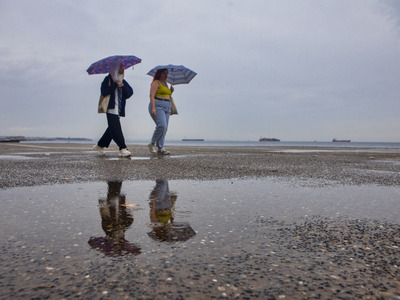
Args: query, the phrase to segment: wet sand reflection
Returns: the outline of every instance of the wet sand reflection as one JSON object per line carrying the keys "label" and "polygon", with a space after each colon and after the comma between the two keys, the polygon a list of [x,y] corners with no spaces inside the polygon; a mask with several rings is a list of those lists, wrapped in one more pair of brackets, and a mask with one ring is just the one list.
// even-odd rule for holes
{"label": "wet sand reflection", "polygon": [[158,179],[155,186],[149,196],[150,218],[152,231],[147,234],[154,240],[161,242],[180,242],[186,241],[195,236],[196,234],[189,224],[184,222],[175,222],[175,212],[174,207],[178,197],[176,193],[171,193],[169,189],[168,181],[164,179]]}
{"label": "wet sand reflection", "polygon": [[140,299],[270,299],[352,299],[357,298],[394,299],[398,294],[399,223],[399,187],[339,185],[320,185],[320,181],[284,181],[271,178],[252,178],[208,181],[180,180],[156,180],[151,181],[120,181],[51,185],[1,190],[0,235],[2,242],[0,261],[0,287],[2,299]]}
{"label": "wet sand reflection", "polygon": [[128,254],[137,255],[141,253],[141,247],[129,242],[125,238],[125,232],[132,224],[134,220],[133,216],[129,210],[124,206],[126,203],[126,197],[121,192],[122,182],[118,181],[110,181],[108,184],[108,193],[106,199],[99,199],[99,208],[102,228],[107,235],[104,237],[91,237],[88,242],[91,247],[100,251],[107,255],[114,256],[120,256]]}

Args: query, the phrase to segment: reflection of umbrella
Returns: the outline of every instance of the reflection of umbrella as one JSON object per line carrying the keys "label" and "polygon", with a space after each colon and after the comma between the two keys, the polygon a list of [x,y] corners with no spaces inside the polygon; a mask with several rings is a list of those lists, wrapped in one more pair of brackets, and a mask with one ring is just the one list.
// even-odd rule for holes
{"label": "reflection of umbrella", "polygon": [[183,242],[188,240],[196,235],[195,231],[191,227],[188,223],[181,223],[175,222],[171,224],[166,224],[161,226],[153,225],[153,231],[148,233],[149,237],[157,241],[164,242]]}
{"label": "reflection of umbrella", "polygon": [[107,237],[91,237],[88,242],[91,247],[100,251],[107,255],[112,256],[122,256],[128,254],[139,255],[141,252],[141,248],[125,240],[122,240],[118,242],[114,242]]}
{"label": "reflection of umbrella", "polygon": [[131,55],[127,55],[121,56],[122,55],[117,55],[115,56],[111,56],[100,60],[92,64],[87,70],[87,71],[89,75],[94,74],[105,74],[109,72],[109,68],[111,64],[117,62],[121,62],[123,65],[124,69],[126,69],[132,66],[141,62],[141,59],[135,56]]}
{"label": "reflection of umbrella", "polygon": [[154,76],[157,70],[160,69],[168,69],[168,76],[166,81],[170,84],[172,85],[181,84],[186,84],[190,82],[197,74],[197,73],[189,69],[182,65],[173,65],[169,64],[171,65],[160,65],[154,68],[147,73],[147,75]]}

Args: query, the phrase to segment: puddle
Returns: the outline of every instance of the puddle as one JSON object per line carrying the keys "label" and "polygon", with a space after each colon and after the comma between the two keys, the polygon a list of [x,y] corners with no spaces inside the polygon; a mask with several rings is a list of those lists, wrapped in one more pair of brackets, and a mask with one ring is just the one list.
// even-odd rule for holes
{"label": "puddle", "polygon": [[133,157],[135,156],[127,157],[102,157],[102,159],[109,160],[143,160],[166,159],[177,159],[185,157],[186,156],[180,155],[175,155],[173,156],[159,156],[141,157]]}
{"label": "puddle", "polygon": [[328,150],[310,149],[282,149],[278,150],[272,150],[268,152],[286,153],[308,153],[329,152],[344,152],[340,149],[341,150]]}
{"label": "puddle", "polygon": [[[279,235],[276,230],[278,224],[298,222],[315,218],[319,220],[363,219],[400,224],[400,191],[397,187],[361,186],[304,187],[290,182],[283,182],[270,179],[228,180],[212,181],[160,180],[154,181],[103,182],[30,187],[0,190],[1,201],[0,220],[2,247],[0,263],[0,283],[16,288],[5,296],[37,295],[37,286],[48,286],[45,291],[54,295],[66,295],[52,286],[55,279],[57,285],[75,285],[79,282],[93,282],[105,275],[112,283],[115,278],[121,286],[126,279],[125,289],[135,287],[133,280],[137,285],[144,284],[136,291],[150,293],[148,286],[156,276],[156,282],[185,284],[192,285],[196,278],[186,279],[187,274],[206,273],[206,277],[197,283],[200,289],[217,283],[221,276],[225,279],[223,287],[242,280],[240,271],[235,275],[236,265],[241,265],[245,253],[254,257],[269,257],[282,250],[273,238]],[[85,297],[99,297],[102,295],[86,292]],[[271,262],[265,265],[266,272],[272,268]],[[24,288],[18,291],[19,282],[23,282]],[[230,261],[241,258],[237,263],[231,265]],[[220,261],[221,269],[217,267],[215,260]],[[204,270],[215,269],[212,273]]]}
{"label": "puddle", "polygon": [[150,158],[148,157],[136,157],[130,156],[132,157],[105,157],[102,159],[109,160],[125,160],[123,159],[128,160],[150,160]]}
{"label": "puddle", "polygon": [[[2,239],[18,240],[25,244],[38,244],[38,240],[45,244],[50,240],[54,243],[64,244],[64,249],[78,242],[80,248],[87,249],[87,241],[92,237],[111,237],[110,232],[116,235],[116,239],[125,239],[142,245],[151,245],[156,241],[186,241],[191,239],[199,244],[204,238],[204,234],[209,231],[233,237],[260,218],[272,218],[278,220],[292,221],[311,216],[334,218],[341,216],[356,219],[364,219],[383,220],[398,223],[400,212],[399,200],[400,192],[399,188],[369,186],[304,187],[288,182],[278,182],[268,179],[259,180],[243,180],[197,181],[175,180],[108,182],[58,185],[8,189],[0,191],[2,209],[0,213],[0,226],[3,230]],[[173,230],[190,236],[174,236]],[[114,226],[119,230],[116,234],[113,230]],[[196,232],[202,233],[197,237]]]}
{"label": "puddle", "polygon": [[376,160],[375,162],[383,164],[388,164],[396,166],[400,165],[400,161],[390,160]]}
{"label": "puddle", "polygon": [[12,155],[0,155],[0,159],[11,160],[25,160],[34,159],[36,158],[24,156]]}

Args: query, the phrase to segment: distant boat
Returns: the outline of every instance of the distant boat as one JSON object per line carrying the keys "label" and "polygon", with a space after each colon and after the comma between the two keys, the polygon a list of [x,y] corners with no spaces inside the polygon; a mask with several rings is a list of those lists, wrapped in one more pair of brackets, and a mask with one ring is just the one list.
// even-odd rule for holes
{"label": "distant boat", "polygon": [[273,138],[268,138],[262,137],[258,140],[261,142],[279,142],[280,140],[281,139]]}
{"label": "distant boat", "polygon": [[340,140],[335,138],[331,141],[334,142],[351,142],[351,140]]}
{"label": "distant boat", "polygon": [[200,139],[190,138],[185,138],[181,140],[184,141],[204,141],[204,139]]}
{"label": "distant boat", "polygon": [[24,136],[7,136],[3,137],[0,137],[0,142],[10,142],[19,143],[22,139],[22,141],[26,139],[25,138]]}
{"label": "distant boat", "polygon": [[4,138],[0,139],[0,142],[5,143],[7,142],[18,143],[21,141],[17,139],[2,139]]}

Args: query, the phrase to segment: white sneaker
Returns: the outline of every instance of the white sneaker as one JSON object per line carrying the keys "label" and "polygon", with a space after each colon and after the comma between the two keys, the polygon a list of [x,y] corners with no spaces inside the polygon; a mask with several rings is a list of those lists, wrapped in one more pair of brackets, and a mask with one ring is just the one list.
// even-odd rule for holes
{"label": "white sneaker", "polygon": [[158,154],[163,155],[170,155],[170,151],[167,151],[167,150],[163,148],[159,148],[158,150]]}
{"label": "white sneaker", "polygon": [[96,145],[93,146],[93,150],[96,151],[101,155],[105,155],[105,152],[104,147],[101,147],[96,144]]}
{"label": "white sneaker", "polygon": [[155,146],[154,143],[149,143],[148,146],[150,152],[152,153],[156,153],[157,151]]}
{"label": "white sneaker", "polygon": [[122,148],[119,152],[119,156],[126,157],[131,156],[132,153],[125,148],[123,150]]}

